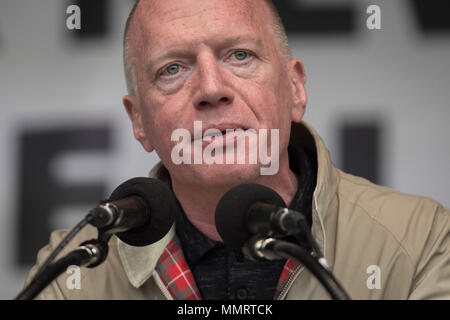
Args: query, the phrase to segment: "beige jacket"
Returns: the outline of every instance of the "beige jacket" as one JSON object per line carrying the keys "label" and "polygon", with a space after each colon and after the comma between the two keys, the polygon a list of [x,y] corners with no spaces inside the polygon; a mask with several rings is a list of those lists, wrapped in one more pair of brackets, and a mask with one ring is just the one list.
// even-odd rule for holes
{"label": "beige jacket", "polygon": [[[317,184],[314,193],[312,212],[312,231],[335,276],[353,299],[450,299],[450,211],[431,199],[402,194],[385,187],[375,185],[364,179],[347,174],[334,167],[324,143],[317,133],[305,123],[293,125],[291,138],[318,161]],[[72,274],[63,274],[39,295],[38,299],[172,299],[154,268],[160,255],[175,233],[174,227],[160,242],[144,247],[131,247],[115,237],[111,237],[109,256],[103,264],[94,269],[81,268],[80,289],[69,289]],[[329,295],[309,271],[301,266],[291,279],[279,299],[329,299]],[[39,266],[61,240],[67,231],[54,231],[51,236],[49,245],[40,250],[36,265],[31,269],[27,283],[34,274]],[[85,240],[96,237],[97,231],[89,226],[80,233],[62,253],[66,253]],[[162,180],[169,178],[166,169],[159,163],[150,174]]]}

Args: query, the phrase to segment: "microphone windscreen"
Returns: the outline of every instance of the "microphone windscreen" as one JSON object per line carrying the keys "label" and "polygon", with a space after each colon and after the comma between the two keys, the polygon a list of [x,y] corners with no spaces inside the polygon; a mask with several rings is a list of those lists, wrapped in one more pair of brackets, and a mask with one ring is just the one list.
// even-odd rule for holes
{"label": "microphone windscreen", "polygon": [[145,214],[148,214],[147,223],[140,227],[116,234],[123,242],[133,246],[145,246],[156,242],[163,238],[169,231],[174,221],[174,212],[176,204],[175,198],[169,188],[162,182],[156,179],[141,177],[137,177],[126,181],[117,187],[110,196],[109,201],[115,201],[132,196],[138,196],[144,201],[147,209]]}
{"label": "microphone windscreen", "polygon": [[284,200],[273,189],[257,184],[241,184],[228,191],[221,199],[216,207],[215,216],[215,222],[217,230],[225,244],[229,245],[236,251],[241,252],[244,245],[253,235],[249,232],[246,219],[248,212],[252,205],[258,202],[262,202],[274,205],[280,207],[286,207]]}

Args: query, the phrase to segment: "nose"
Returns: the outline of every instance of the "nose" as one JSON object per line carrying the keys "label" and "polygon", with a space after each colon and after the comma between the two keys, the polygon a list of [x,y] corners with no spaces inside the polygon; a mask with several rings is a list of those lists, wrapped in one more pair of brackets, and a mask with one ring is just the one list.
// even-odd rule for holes
{"label": "nose", "polygon": [[228,105],[232,103],[234,96],[232,91],[227,85],[224,80],[224,74],[225,70],[219,65],[213,54],[205,53],[198,58],[197,65],[198,78],[197,76],[198,86],[196,86],[197,91],[194,97],[194,101],[193,102],[196,108],[214,107]]}

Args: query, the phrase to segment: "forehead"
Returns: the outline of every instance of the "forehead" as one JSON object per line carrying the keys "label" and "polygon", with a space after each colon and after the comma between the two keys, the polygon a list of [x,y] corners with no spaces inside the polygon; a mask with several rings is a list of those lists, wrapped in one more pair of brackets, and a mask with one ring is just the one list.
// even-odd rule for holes
{"label": "forehead", "polygon": [[152,52],[156,49],[164,50],[166,45],[179,44],[194,45],[198,42],[217,40],[224,36],[241,36],[259,38],[264,38],[268,36],[268,27],[272,18],[267,8],[264,0],[163,0],[141,0],[135,14],[131,30],[133,40],[138,47]]}

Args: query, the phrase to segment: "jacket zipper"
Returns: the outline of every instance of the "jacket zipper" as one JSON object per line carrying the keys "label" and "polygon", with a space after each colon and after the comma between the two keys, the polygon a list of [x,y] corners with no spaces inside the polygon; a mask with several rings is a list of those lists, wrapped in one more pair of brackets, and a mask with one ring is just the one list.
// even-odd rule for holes
{"label": "jacket zipper", "polygon": [[154,270],[152,274],[155,279],[155,281],[158,286],[167,300],[174,300],[172,296],[166,287],[159,276],[159,274],[155,271]]}
{"label": "jacket zipper", "polygon": [[284,300],[288,290],[289,290],[292,284],[299,275],[304,269],[304,267],[302,264],[291,276],[279,295],[277,300]]}

